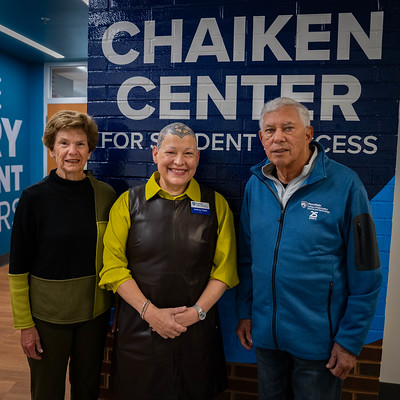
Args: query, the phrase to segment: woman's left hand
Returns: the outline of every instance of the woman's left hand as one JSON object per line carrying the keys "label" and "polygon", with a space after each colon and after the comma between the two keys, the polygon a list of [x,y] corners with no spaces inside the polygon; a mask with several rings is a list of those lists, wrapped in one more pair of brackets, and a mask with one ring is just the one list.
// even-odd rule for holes
{"label": "woman's left hand", "polygon": [[181,325],[187,327],[194,324],[199,321],[198,312],[192,307],[188,307],[185,311],[175,315],[175,321]]}
{"label": "woman's left hand", "polygon": [[41,360],[43,351],[41,344],[40,338],[37,330],[35,326],[34,327],[23,329],[21,329],[21,345],[26,356],[32,358],[36,360]]}
{"label": "woman's left hand", "polygon": [[144,318],[148,323],[152,330],[156,332],[165,339],[171,338],[172,339],[186,332],[187,328],[177,322],[175,318],[177,314],[185,312],[186,308],[185,306],[173,308],[162,308],[160,309],[150,303],[149,307],[145,313]]}

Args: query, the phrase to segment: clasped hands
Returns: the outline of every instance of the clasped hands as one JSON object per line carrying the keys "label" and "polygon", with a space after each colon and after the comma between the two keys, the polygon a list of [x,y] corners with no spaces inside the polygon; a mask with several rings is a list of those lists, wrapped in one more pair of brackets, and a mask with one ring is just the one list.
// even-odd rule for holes
{"label": "clasped hands", "polygon": [[150,327],[162,337],[165,339],[171,338],[172,339],[187,331],[187,327],[199,321],[197,312],[194,308],[185,306],[173,308],[158,308],[152,304],[150,304],[143,318],[148,322]]}

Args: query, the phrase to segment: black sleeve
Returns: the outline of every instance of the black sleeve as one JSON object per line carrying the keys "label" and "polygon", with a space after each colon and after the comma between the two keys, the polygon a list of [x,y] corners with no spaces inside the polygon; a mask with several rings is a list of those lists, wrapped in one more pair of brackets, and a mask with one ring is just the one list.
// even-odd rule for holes
{"label": "black sleeve", "polygon": [[30,272],[31,261],[34,256],[35,227],[33,207],[29,194],[25,191],[23,191],[17,205],[14,218],[11,237],[9,273],[12,274],[21,274]]}

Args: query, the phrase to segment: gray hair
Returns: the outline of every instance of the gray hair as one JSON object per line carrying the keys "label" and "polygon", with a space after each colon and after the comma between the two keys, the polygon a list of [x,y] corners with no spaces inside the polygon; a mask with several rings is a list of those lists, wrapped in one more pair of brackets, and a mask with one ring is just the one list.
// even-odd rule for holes
{"label": "gray hair", "polygon": [[264,129],[263,128],[264,117],[267,113],[275,111],[285,106],[290,106],[294,107],[297,111],[300,119],[304,125],[304,127],[310,126],[310,117],[308,109],[300,103],[290,98],[286,97],[280,97],[269,101],[264,105],[262,109],[261,114],[259,121],[260,130]]}
{"label": "gray hair", "polygon": [[196,149],[197,147],[197,141],[196,136],[192,129],[190,128],[186,125],[182,123],[179,122],[175,122],[168,125],[161,129],[158,136],[157,145],[157,147],[159,150],[167,134],[175,135],[181,138],[188,135],[193,137],[195,139],[196,145]]}

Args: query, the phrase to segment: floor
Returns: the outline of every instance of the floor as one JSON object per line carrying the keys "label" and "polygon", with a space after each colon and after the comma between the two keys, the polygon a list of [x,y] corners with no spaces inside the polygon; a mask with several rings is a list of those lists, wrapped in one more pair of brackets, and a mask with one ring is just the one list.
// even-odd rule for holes
{"label": "floor", "polygon": [[[13,330],[13,324],[8,281],[8,265],[0,267],[0,400],[26,400],[30,398],[29,375],[29,367],[25,356],[20,346],[20,331]],[[66,399],[69,398],[69,391],[67,388]]]}

